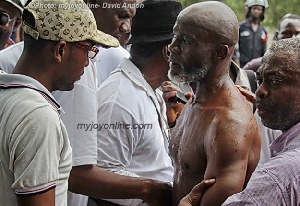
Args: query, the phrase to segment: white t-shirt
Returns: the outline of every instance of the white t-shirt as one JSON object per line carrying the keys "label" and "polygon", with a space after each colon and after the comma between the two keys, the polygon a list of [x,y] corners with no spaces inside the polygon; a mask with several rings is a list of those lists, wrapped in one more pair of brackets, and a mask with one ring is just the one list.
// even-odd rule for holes
{"label": "white t-shirt", "polygon": [[57,206],[65,206],[67,202],[68,179],[71,168],[71,149],[65,128],[60,118],[60,107],[46,88],[37,81],[27,76],[14,74],[15,75],[4,74],[0,74],[0,114],[1,118],[0,127],[0,180],[1,184],[0,191],[0,199],[1,205],[10,206],[18,205],[16,195],[21,195],[36,194],[44,192],[55,187],[55,201]]}
{"label": "white t-shirt", "polygon": [[[174,170],[167,150],[168,146],[168,142],[167,137],[163,135],[159,122],[158,111],[161,118],[162,126],[166,121],[165,114],[161,114],[161,109],[157,98],[154,92],[150,86],[144,79],[138,68],[128,59],[124,58],[121,62],[120,67],[111,74],[101,85],[98,92],[98,134],[98,166],[107,170],[128,176],[136,176],[158,180],[166,182],[172,182]],[[123,205],[137,205],[141,203],[141,200],[118,200],[114,199],[109,201]]]}
{"label": "white t-shirt", "polygon": [[[52,93],[54,97],[62,107],[64,111],[61,115],[61,118],[65,125],[68,133],[73,154],[72,163],[73,166],[86,165],[90,164],[95,166],[97,162],[97,139],[96,130],[89,130],[82,125],[91,124],[97,122],[97,97],[96,70],[94,65],[90,62],[89,66],[85,68],[84,73],[79,81],[75,82],[73,91],[56,91]],[[23,50],[24,43],[20,42],[5,49],[0,51],[0,69],[8,73],[11,73]],[[78,194],[68,192],[68,206],[82,206],[87,205],[88,197]]]}

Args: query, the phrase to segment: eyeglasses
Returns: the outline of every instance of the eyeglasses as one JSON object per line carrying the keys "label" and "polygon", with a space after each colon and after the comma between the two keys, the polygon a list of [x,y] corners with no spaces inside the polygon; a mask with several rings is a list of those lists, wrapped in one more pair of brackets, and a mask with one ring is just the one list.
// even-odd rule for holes
{"label": "eyeglasses", "polygon": [[90,59],[94,59],[97,54],[98,54],[99,50],[99,49],[94,46],[87,45],[80,42],[76,42],[75,44],[79,47],[83,48],[88,49],[88,56]]}
{"label": "eyeglasses", "polygon": [[6,25],[11,21],[15,19],[16,18],[12,19],[10,18],[9,14],[8,14],[4,12],[0,12],[0,26],[5,26]]}

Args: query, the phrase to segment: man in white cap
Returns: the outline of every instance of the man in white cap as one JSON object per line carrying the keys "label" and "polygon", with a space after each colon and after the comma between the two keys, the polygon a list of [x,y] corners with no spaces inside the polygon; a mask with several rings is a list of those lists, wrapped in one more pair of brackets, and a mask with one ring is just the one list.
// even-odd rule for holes
{"label": "man in white cap", "polygon": [[[71,168],[71,149],[65,128],[60,119],[61,108],[59,104],[50,93],[55,90],[73,90],[74,82],[80,79],[83,72],[83,68],[89,64],[89,58],[94,58],[98,51],[93,45],[98,44],[108,47],[120,45],[116,39],[97,30],[97,26],[92,13],[88,8],[83,6],[84,2],[80,0],[66,1],[59,0],[46,2],[36,0],[27,6],[23,14],[23,29],[25,33],[24,50],[12,74],[0,74],[0,112],[1,116],[0,131],[0,155],[1,159],[0,180],[2,184],[0,190],[0,203],[7,206],[24,205],[63,206],[67,205],[67,199],[68,179]],[[66,5],[71,3],[79,6],[70,10]],[[40,5],[48,3],[47,7]]]}

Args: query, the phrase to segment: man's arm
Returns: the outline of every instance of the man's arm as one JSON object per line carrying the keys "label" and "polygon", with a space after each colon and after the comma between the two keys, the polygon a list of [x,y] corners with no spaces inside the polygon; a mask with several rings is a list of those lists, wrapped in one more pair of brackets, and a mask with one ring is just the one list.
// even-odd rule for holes
{"label": "man's arm", "polygon": [[[168,198],[172,188],[170,184],[165,183],[149,179],[136,177],[130,177],[117,174],[105,170],[93,165],[86,165],[84,166],[78,166],[72,168],[70,177],[69,182],[69,189],[71,192],[83,194],[98,199],[103,199],[101,198],[110,199],[141,199],[150,204],[154,199],[164,198]],[[159,200],[162,201],[163,199]]]}
{"label": "man's arm", "polygon": [[[209,141],[204,145],[207,158],[207,167],[204,179],[212,178],[216,178],[216,183],[205,193],[201,202],[201,205],[209,206],[220,205],[225,201],[228,196],[240,192],[246,184],[249,174],[253,172],[258,161],[259,155],[252,155],[252,168],[249,167],[249,159],[250,151],[260,152],[259,148],[254,149],[253,146],[254,138],[259,138],[256,125],[255,118],[244,117],[244,119],[240,120],[233,115],[237,115],[229,112],[229,116],[225,113],[229,111],[218,111],[224,115],[219,117],[219,120],[216,126],[215,135],[212,140]],[[255,145],[259,147],[259,143]]]}
{"label": "man's arm", "polygon": [[200,205],[200,202],[204,193],[206,189],[213,185],[215,183],[215,179],[211,179],[207,180],[204,180],[198,184],[194,186],[191,192],[183,198],[181,200],[178,206],[196,206]]}
{"label": "man's arm", "polygon": [[[49,205],[54,206],[55,202],[63,205],[67,195],[67,191],[60,190],[61,194],[55,197],[55,188],[58,187],[64,188],[60,185],[58,185],[57,180],[61,178],[61,184],[67,185],[67,174],[68,176],[71,160],[71,150],[69,150],[69,144],[66,144],[62,136],[62,129],[57,112],[56,112],[49,106],[42,103],[39,107],[29,113],[17,126],[14,130],[11,140],[11,144],[10,151],[11,157],[9,166],[14,175],[14,180],[12,187],[15,191],[16,197],[19,205]],[[60,164],[64,164],[65,174],[59,171]],[[29,91],[29,98],[37,98],[31,96]],[[27,107],[21,105],[22,109]]]}
{"label": "man's arm", "polygon": [[52,189],[44,193],[40,194],[25,196],[17,196],[17,198],[18,206],[55,206],[55,188]]}
{"label": "man's arm", "polygon": [[[141,145],[148,146],[151,142],[148,136],[144,137],[145,129],[134,128],[133,125],[141,124],[141,120],[137,120],[135,116],[126,108],[118,103],[111,102],[99,103],[98,114],[98,129],[97,133],[98,139],[98,166],[108,171],[123,175],[125,176],[115,176],[106,179],[107,184],[106,188],[111,188],[109,195],[111,195],[110,201],[116,203],[120,202],[124,205],[133,204],[140,204],[144,200],[150,205],[167,205],[171,200],[171,188],[170,183],[141,178],[130,170],[126,170],[132,162],[133,157],[140,151],[137,150]],[[123,196],[125,200],[116,200],[116,186],[120,191],[119,195],[125,192],[126,196]],[[138,156],[144,156],[148,154],[139,153]],[[114,128],[107,128],[110,124]],[[102,180],[106,177],[102,174]],[[115,127],[116,123],[120,123]],[[136,198],[134,199],[129,200],[131,198]]]}

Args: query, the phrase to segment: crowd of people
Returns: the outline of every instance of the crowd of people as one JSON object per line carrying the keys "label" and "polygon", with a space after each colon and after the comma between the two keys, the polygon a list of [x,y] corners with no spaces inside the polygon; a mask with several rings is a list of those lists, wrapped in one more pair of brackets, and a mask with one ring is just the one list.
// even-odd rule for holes
{"label": "crowd of people", "polygon": [[[68,206],[104,206],[117,205],[140,206],[144,205],[155,206],[177,205],[184,206],[202,205],[207,206],[234,205],[279,205],[300,206],[300,165],[299,95],[300,57],[300,17],[293,14],[286,14],[278,25],[272,46],[267,50],[267,32],[261,24],[268,4],[267,0],[246,0],[247,12],[245,21],[239,23],[234,11],[227,5],[218,1],[207,1],[193,4],[183,9],[181,3],[175,0],[47,0],[0,0],[0,183],[0,203],[7,206]],[[256,71],[257,89],[253,89],[253,82],[246,70]],[[90,129],[83,129],[77,125],[90,125]]]}

